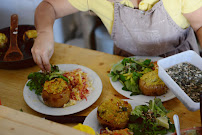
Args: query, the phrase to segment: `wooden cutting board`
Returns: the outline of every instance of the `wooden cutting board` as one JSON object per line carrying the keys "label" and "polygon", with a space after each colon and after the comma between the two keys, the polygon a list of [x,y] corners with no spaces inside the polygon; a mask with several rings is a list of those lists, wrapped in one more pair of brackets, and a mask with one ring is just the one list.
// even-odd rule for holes
{"label": "wooden cutting board", "polygon": [[88,135],[85,133],[67,126],[46,120],[45,119],[22,112],[16,110],[0,105],[0,134],[3,135],[68,135],[66,134],[75,135]]}

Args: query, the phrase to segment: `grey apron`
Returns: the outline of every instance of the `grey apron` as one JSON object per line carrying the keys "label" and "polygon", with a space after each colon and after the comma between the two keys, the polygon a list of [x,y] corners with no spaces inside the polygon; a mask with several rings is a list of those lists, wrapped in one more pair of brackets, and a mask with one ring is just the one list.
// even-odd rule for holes
{"label": "grey apron", "polygon": [[135,55],[154,56],[160,56],[165,57],[181,52],[188,50],[193,50],[199,54],[199,50],[193,29],[190,27],[183,29],[176,24],[169,15],[165,9],[161,0],[154,5],[151,9],[147,11],[143,11],[125,6],[116,1],[114,4],[114,22],[111,36],[114,41],[114,54],[124,56],[126,57]]}

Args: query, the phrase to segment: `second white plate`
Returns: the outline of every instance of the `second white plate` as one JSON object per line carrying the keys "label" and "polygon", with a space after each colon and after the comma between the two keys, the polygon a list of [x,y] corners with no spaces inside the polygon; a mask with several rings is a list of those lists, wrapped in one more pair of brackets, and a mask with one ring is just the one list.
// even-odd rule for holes
{"label": "second white plate", "polygon": [[[169,89],[167,93],[160,96],[152,96],[140,95],[136,95],[130,96],[131,92],[130,91],[126,91],[122,90],[123,85],[118,81],[115,82],[114,83],[110,77],[110,81],[113,87],[117,92],[126,97],[134,100],[140,102],[148,102],[149,100],[153,100],[155,97],[160,98],[162,102],[169,100],[174,98],[176,96],[172,93],[171,89],[170,91]],[[135,60],[142,59],[151,59],[151,61],[157,61],[163,58],[159,57],[155,57],[145,56],[135,56],[133,57],[137,59]]]}
{"label": "second white plate", "polygon": [[[87,125],[94,129],[95,132],[100,133],[100,130],[104,129],[104,127],[98,123],[100,122],[97,120],[97,108],[96,108],[92,111],[91,111],[84,121],[83,124],[86,125]],[[147,103],[144,103],[132,100],[128,100],[124,99],[124,101],[126,101],[130,104],[131,104],[133,110],[136,106],[141,105],[147,105]],[[166,135],[171,135],[171,133],[167,133]]]}

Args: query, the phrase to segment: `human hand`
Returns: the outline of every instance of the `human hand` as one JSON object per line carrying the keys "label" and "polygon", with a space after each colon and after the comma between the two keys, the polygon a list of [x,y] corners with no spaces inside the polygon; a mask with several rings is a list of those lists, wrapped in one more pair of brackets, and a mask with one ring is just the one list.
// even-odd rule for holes
{"label": "human hand", "polygon": [[31,50],[33,58],[35,62],[40,68],[43,71],[51,71],[51,66],[49,61],[53,54],[54,50],[54,43],[53,32],[40,32],[38,33],[37,34],[37,38],[36,38],[33,46]]}

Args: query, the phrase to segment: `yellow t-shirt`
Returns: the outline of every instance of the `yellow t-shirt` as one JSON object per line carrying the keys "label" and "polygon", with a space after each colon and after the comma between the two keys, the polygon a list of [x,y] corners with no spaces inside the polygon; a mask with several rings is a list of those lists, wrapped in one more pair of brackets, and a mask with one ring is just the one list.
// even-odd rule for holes
{"label": "yellow t-shirt", "polygon": [[[68,0],[74,7],[81,11],[86,11],[90,10],[92,11],[99,16],[103,23],[107,29],[110,34],[112,31],[113,24],[114,18],[114,5],[113,3],[106,0]],[[171,17],[176,23],[178,25],[182,28],[186,28],[190,25],[186,18],[181,14],[184,13],[190,13],[198,9],[202,6],[202,0],[162,0],[163,2],[163,4],[166,10]],[[160,0],[142,0],[139,4],[139,9],[142,10],[147,10],[151,9],[154,4]],[[133,8],[134,7],[131,1],[129,0],[123,0],[119,3],[126,5],[125,6],[131,7]]]}

